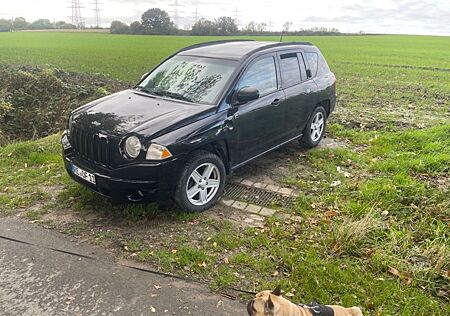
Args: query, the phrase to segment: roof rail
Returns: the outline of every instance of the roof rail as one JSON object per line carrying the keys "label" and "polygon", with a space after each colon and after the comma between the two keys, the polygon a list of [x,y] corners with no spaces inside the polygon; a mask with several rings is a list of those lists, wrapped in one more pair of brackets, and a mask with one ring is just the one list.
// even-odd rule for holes
{"label": "roof rail", "polygon": [[253,41],[255,40],[243,39],[234,39],[230,40],[221,40],[205,42],[200,43],[196,44],[183,48],[177,52],[182,52],[188,50],[196,48],[204,47],[219,44],[233,42],[244,42]]}
{"label": "roof rail", "polygon": [[272,48],[283,46],[305,45],[306,46],[312,46],[314,45],[310,42],[276,42],[278,43],[273,43],[265,46],[259,47],[253,50],[248,52],[245,56],[248,56],[256,52]]}

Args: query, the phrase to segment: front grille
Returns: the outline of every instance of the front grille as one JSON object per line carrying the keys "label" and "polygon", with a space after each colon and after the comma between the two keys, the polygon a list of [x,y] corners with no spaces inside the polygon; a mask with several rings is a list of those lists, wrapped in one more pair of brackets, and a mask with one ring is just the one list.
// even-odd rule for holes
{"label": "front grille", "polygon": [[79,128],[73,127],[71,133],[71,144],[76,154],[83,158],[87,160],[107,167],[112,165],[111,149],[113,145],[111,141],[107,136],[100,133],[93,133],[87,132]]}

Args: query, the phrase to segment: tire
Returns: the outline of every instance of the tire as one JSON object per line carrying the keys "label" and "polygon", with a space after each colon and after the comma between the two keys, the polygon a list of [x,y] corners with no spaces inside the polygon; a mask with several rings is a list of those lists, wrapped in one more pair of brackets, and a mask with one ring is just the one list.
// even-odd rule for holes
{"label": "tire", "polygon": [[175,192],[174,199],[177,205],[184,210],[195,212],[200,212],[209,208],[214,205],[222,194],[225,182],[226,173],[224,165],[221,159],[216,155],[210,152],[202,150],[200,151],[195,151],[187,160],[185,167],[178,180]]}
{"label": "tire", "polygon": [[[303,136],[300,141],[303,146],[307,148],[311,148],[315,147],[319,144],[325,133],[327,121],[327,114],[325,110],[322,106],[317,106],[313,112],[304,130]],[[315,125],[322,120],[321,126]]]}

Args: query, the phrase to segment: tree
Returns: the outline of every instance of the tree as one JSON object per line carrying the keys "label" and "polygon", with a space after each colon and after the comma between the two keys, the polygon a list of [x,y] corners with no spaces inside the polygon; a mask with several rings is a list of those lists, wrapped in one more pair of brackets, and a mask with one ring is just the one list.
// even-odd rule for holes
{"label": "tree", "polygon": [[143,34],[144,30],[142,25],[139,21],[135,21],[130,24],[130,33],[133,34]]}
{"label": "tree", "polygon": [[191,33],[193,35],[216,35],[217,33],[217,29],[215,23],[209,20],[201,19],[200,19],[193,25]]}
{"label": "tree", "polygon": [[122,22],[115,20],[117,21],[112,21],[110,28],[110,33],[115,34],[124,34],[129,33],[129,26]]}
{"label": "tree", "polygon": [[287,21],[283,24],[283,31],[288,32],[289,32],[290,28],[293,26],[293,22]]}
{"label": "tree", "polygon": [[51,23],[49,19],[40,19],[35,21],[30,25],[30,29],[53,29],[54,27],[53,23]]}
{"label": "tree", "polygon": [[266,31],[267,25],[267,24],[263,22],[264,23],[258,23],[256,26],[256,30],[258,33],[262,33]]}
{"label": "tree", "polygon": [[238,28],[234,20],[230,17],[227,17],[224,16],[220,17],[215,20],[215,24],[217,29],[217,34],[220,35],[228,35],[235,34],[238,32]]}
{"label": "tree", "polygon": [[55,28],[58,29],[76,29],[76,26],[72,24],[68,23],[67,23],[64,21],[59,21],[55,23]]}
{"label": "tree", "polygon": [[244,27],[242,31],[246,33],[255,33],[257,28],[257,24],[254,22],[252,21],[248,23],[247,26]]}
{"label": "tree", "polygon": [[11,21],[9,20],[4,19],[0,19],[0,32],[10,32],[11,30]]}
{"label": "tree", "polygon": [[16,30],[24,30],[28,28],[29,27],[29,23],[27,22],[25,18],[21,17],[16,17],[13,22],[13,29]]}
{"label": "tree", "polygon": [[141,19],[141,23],[143,30],[144,34],[170,34],[176,29],[167,12],[158,8],[153,8],[148,10],[142,15]]}

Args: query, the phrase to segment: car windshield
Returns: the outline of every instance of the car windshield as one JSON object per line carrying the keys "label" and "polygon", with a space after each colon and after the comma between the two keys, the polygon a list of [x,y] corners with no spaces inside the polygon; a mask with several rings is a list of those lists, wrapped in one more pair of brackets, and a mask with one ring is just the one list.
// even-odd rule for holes
{"label": "car windshield", "polygon": [[212,104],[216,102],[219,95],[230,77],[237,66],[237,62],[229,60],[201,57],[187,56],[175,56],[162,64],[151,73],[137,88],[148,93],[196,103]]}

